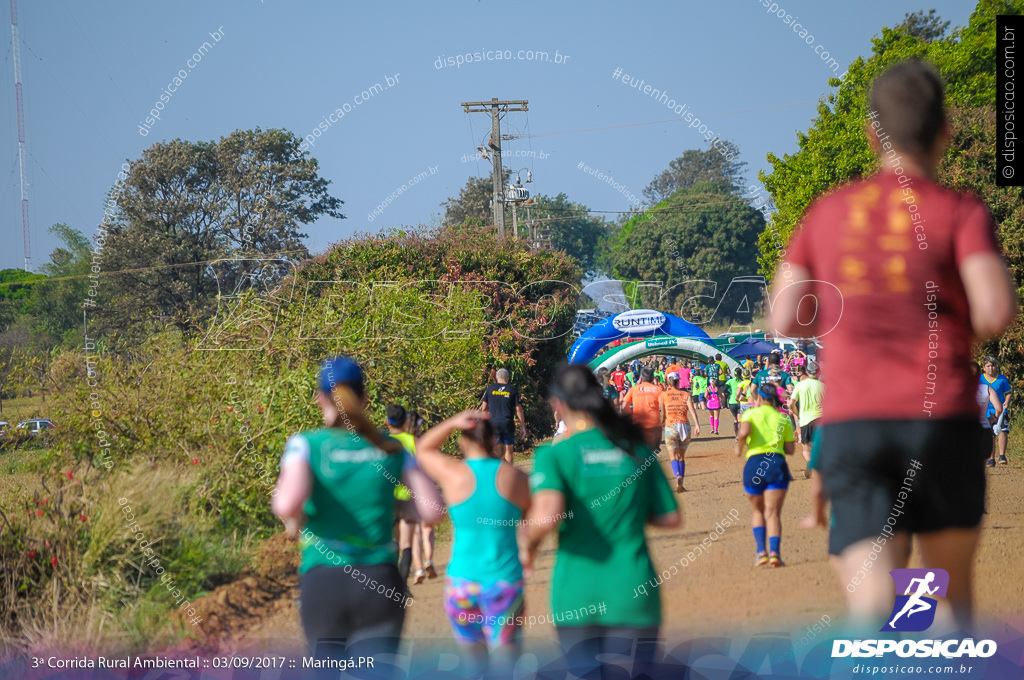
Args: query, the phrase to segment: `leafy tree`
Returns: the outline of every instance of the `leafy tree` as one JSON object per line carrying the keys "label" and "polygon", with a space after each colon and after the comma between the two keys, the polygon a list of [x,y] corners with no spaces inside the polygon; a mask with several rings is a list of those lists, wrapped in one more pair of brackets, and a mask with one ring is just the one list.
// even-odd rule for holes
{"label": "leafy tree", "polygon": [[44,280],[35,286],[32,305],[36,331],[41,332],[56,341],[65,340],[67,345],[78,345],[77,331],[82,325],[82,305],[87,295],[89,274],[92,263],[92,251],[88,239],[80,232],[67,225],[59,223],[52,226],[49,231],[57,236],[64,245],[56,248],[50,255],[50,261],[39,268],[51,280]]}
{"label": "leafy tree", "polygon": [[931,42],[942,37],[950,25],[949,21],[942,22],[935,9],[930,9],[927,16],[922,9],[914,13],[906,13],[904,22],[899,26],[906,29],[909,34],[924,42]]}
{"label": "leafy tree", "polygon": [[[596,271],[600,244],[608,230],[603,220],[590,217],[586,205],[572,202],[563,192],[553,197],[541,194],[532,197],[527,205],[521,206],[519,210],[519,238],[527,238],[527,208],[531,217],[548,220],[552,248],[562,250],[576,259],[589,275]],[[482,178],[470,177],[457,198],[449,197],[442,206],[446,209],[444,223],[451,227],[458,225],[477,227],[491,223],[492,182],[490,177]],[[512,226],[512,208],[505,207],[505,229],[510,230]]]}
{"label": "leafy tree", "polygon": [[[465,186],[461,188],[457,197],[449,197],[440,205],[445,208],[444,225],[460,225],[469,223],[480,224],[490,224],[492,220],[492,213],[491,204],[493,197],[493,182],[490,176],[485,177],[470,177]],[[504,180],[507,184],[509,176],[507,171]]]}
{"label": "leafy tree", "polygon": [[864,131],[867,108],[867,95],[872,81],[887,68],[909,58],[924,58],[935,65],[947,84],[947,102],[953,109],[991,106],[994,97],[995,23],[997,14],[1024,14],[1023,0],[980,0],[966,27],[959,27],[947,36],[926,41],[921,38],[921,22],[917,20],[892,28],[885,28],[873,40],[872,55],[866,59],[859,57],[853,62],[843,80],[831,79],[829,84],[838,89],[818,103],[817,115],[808,131],[797,135],[799,151],[791,155],[767,155],[773,171],[759,175],[778,209],[759,241],[761,272],[769,278],[773,275],[780,253],[811,201],[841,183],[871,173],[879,167],[879,161],[870,150]]}
{"label": "leafy tree", "polygon": [[145,329],[152,320],[163,319],[189,334],[212,313],[218,291],[232,290],[247,268],[242,265],[215,273],[201,263],[244,256],[299,260],[307,254],[300,228],[324,214],[341,219],[340,200],[327,194],[328,181],[318,175],[318,162],[299,149],[300,139],[288,131],[255,129],[235,132],[214,142],[175,141],[156,143],[131,164],[125,180],[116,185],[112,198],[117,209],[108,225],[101,270],[109,273],[110,299],[97,313],[107,330],[120,334]]}
{"label": "leafy tree", "polygon": [[[540,195],[533,197],[529,210],[530,216],[548,220],[546,223],[552,248],[564,251],[578,261],[587,275],[594,275],[598,269],[598,256],[600,247],[608,232],[608,227],[602,219],[589,216],[586,205],[571,202],[563,192],[554,197]],[[524,223],[525,210],[520,208],[520,238],[525,238],[527,228]]]}
{"label": "leafy tree", "polygon": [[21,307],[18,311],[28,311],[23,307],[31,297],[35,284],[45,279],[44,275],[30,272],[20,269],[2,269],[0,273],[0,299],[17,302]]}
{"label": "leafy tree", "polygon": [[[996,111],[991,107],[955,108],[951,113],[951,135],[950,149],[939,168],[938,175],[940,182],[957,190],[972,192],[984,198],[997,225],[997,235],[1019,294],[1024,293],[1024,187],[997,187],[996,156]],[[1019,314],[1013,324],[1001,338],[989,342],[982,353],[996,355],[1004,365],[1001,371],[1020,380],[1024,373],[1024,321]]]}
{"label": "leafy tree", "polygon": [[[720,317],[747,320],[735,313],[740,301],[722,300],[722,304],[709,301],[719,299],[735,277],[750,276],[756,273],[756,251],[753,246],[765,225],[762,214],[719,184],[701,183],[678,191],[643,215],[632,218],[614,236],[606,263],[615,276],[626,281],[661,281],[664,287],[660,290],[645,288],[632,292],[627,285],[627,295],[635,298],[635,303],[677,313],[691,321],[706,322],[717,307]],[[676,285],[688,282],[708,281],[713,283]],[[709,299],[706,303],[697,302],[697,296]],[[687,299],[686,309],[680,308]]]}
{"label": "leafy tree", "polygon": [[679,189],[706,182],[718,185],[731,192],[739,191],[742,184],[742,172],[746,163],[739,160],[739,149],[733,142],[723,141],[713,148],[707,150],[691,149],[684,151],[682,155],[670,162],[669,167],[653,179],[649,185],[643,190],[643,194],[650,204],[663,201]]}

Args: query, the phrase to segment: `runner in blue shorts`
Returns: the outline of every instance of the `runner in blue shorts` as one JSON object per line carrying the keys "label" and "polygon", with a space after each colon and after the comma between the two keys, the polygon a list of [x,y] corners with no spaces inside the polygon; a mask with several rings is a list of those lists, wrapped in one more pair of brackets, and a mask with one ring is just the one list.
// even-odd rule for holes
{"label": "runner in blue shorts", "polygon": [[[793,479],[784,456],[794,454],[795,438],[791,419],[777,410],[782,406],[776,390],[767,385],[755,391],[755,407],[743,413],[737,436],[736,456],[746,456],[743,478],[744,487],[752,506],[752,527],[757,548],[756,567],[769,564],[773,567],[783,566],[780,556],[781,524],[781,512],[789,483]],[[765,543],[766,532],[768,537],[767,551]]]}

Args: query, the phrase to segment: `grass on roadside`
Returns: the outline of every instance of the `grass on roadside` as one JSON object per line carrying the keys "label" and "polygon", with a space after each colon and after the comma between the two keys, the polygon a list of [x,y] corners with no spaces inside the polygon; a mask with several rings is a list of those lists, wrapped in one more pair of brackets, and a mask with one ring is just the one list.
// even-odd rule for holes
{"label": "grass on roadside", "polygon": [[12,399],[4,399],[0,405],[0,420],[9,422],[13,426],[23,420],[39,417],[49,417],[50,409],[53,402],[52,398],[46,401],[42,395],[36,394],[31,397],[23,396]]}

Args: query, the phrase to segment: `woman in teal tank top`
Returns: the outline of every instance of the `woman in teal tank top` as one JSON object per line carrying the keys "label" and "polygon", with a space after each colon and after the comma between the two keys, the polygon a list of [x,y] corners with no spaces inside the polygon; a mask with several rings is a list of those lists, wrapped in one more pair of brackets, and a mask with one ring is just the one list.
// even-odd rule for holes
{"label": "woman in teal tank top", "polygon": [[[454,540],[447,570],[444,603],[456,640],[463,646],[466,658],[474,675],[491,663],[491,671],[511,670],[520,647],[522,619],[524,611],[523,577],[517,533],[531,502],[528,476],[494,453],[495,436],[487,412],[469,410],[446,420],[423,435],[417,445],[417,457],[420,468],[440,485],[454,528]],[[441,453],[440,447],[454,431],[461,431],[459,445],[463,459]]]}
{"label": "woman in teal tank top", "polygon": [[434,486],[397,442],[383,437],[363,412],[367,403],[363,374],[357,363],[343,356],[327,360],[321,368],[317,396],[325,427],[293,435],[286,444],[272,509],[284,522],[290,537],[298,534],[301,526],[300,614],[309,649],[315,658],[337,663],[357,657],[396,653],[404,620],[405,588],[398,574],[396,547],[391,535],[395,517],[394,489],[400,481],[409,488],[421,521],[434,524],[443,517],[443,504]]}

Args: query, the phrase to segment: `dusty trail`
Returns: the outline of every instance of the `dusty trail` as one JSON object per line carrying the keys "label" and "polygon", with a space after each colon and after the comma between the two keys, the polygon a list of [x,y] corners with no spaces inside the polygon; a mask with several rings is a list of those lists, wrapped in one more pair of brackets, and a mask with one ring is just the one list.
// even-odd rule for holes
{"label": "dusty trail", "polygon": [[[691,446],[687,455],[686,493],[677,496],[684,511],[684,528],[670,531],[648,530],[650,551],[659,572],[675,564],[679,571],[660,585],[664,614],[663,633],[670,639],[774,632],[800,634],[824,615],[838,623],[845,608],[841,588],[828,563],[825,530],[801,531],[796,522],[810,510],[810,483],[803,475],[804,464],[799,452],[789,460],[796,481],[792,484],[783,509],[782,554],[787,566],[780,569],[754,568],[749,505],[740,482],[742,462],[733,455],[732,420],[724,413],[722,431],[731,435],[701,436]],[[301,652],[305,643],[294,602],[297,594],[294,566],[297,562],[283,537],[276,537],[265,550],[256,574],[222,587],[197,603],[206,614],[203,647],[222,650],[270,650]],[[1024,470],[1002,466],[989,470],[989,501],[976,571],[976,598],[980,621],[1003,620],[1023,630],[1024,570],[1019,558],[1024,539]],[[451,544],[438,542],[434,559],[441,577],[411,587],[415,601],[407,610],[404,636],[448,640],[451,635],[442,607],[443,567],[447,562]],[[541,553],[526,589],[527,616],[550,614],[549,591],[554,553],[552,540]],[[694,550],[734,508],[740,517],[699,557]],[[550,623],[538,623],[525,629],[526,639],[554,640],[555,631]],[[594,584],[595,604],[601,600],[601,590],[610,584]],[[667,460],[661,461],[662,473],[672,476]]]}

